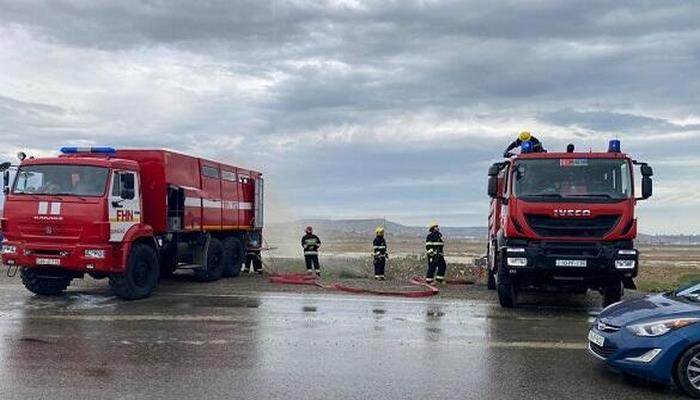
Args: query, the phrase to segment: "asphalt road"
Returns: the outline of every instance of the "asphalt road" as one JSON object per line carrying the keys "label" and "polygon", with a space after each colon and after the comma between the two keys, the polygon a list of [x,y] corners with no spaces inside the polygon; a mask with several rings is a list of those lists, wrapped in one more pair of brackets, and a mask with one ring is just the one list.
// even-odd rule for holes
{"label": "asphalt road", "polygon": [[6,277],[0,285],[0,399],[325,399],[636,399],[680,398],[675,390],[625,377],[603,368],[584,351],[587,328],[595,311],[588,302],[575,300],[563,307],[541,304],[512,311],[500,309],[493,296],[477,286],[458,290],[485,292],[482,299],[436,298],[413,300],[322,293],[238,292],[235,280],[203,285],[191,282],[168,282],[150,299],[125,303],[111,296],[104,282],[92,287],[77,287],[61,298],[37,298]]}

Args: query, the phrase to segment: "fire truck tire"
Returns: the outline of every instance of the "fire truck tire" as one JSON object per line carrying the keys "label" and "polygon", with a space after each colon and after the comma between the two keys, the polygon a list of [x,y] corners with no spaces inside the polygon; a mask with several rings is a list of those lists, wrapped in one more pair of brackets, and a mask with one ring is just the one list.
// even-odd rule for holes
{"label": "fire truck tire", "polygon": [[496,264],[496,258],[497,258],[494,245],[490,243],[487,250],[488,259],[487,272],[487,288],[490,290],[496,290],[496,281],[495,276]]}
{"label": "fire truck tire", "polygon": [[504,274],[499,274],[498,279],[497,285],[497,289],[499,301],[502,307],[507,308],[512,308],[516,306],[517,294],[516,290],[515,285],[512,278],[508,275]]}
{"label": "fire truck tire", "polygon": [[150,296],[157,284],[159,276],[159,262],[156,252],[148,245],[138,243],[133,245],[127,261],[126,270],[124,273],[118,273],[110,274],[109,279],[109,283],[112,290],[117,296],[125,300],[132,300],[144,298]]}
{"label": "fire truck tire", "polygon": [[60,295],[70,284],[72,279],[71,278],[59,275],[53,276],[40,276],[34,268],[21,268],[21,278],[24,285],[28,290],[36,294],[48,296],[53,296]]}
{"label": "fire truck tire", "polygon": [[603,302],[602,306],[606,307],[621,300],[623,293],[622,282],[618,279],[611,279],[606,285],[603,289]]}
{"label": "fire truck tire", "polygon": [[224,248],[220,240],[213,238],[210,241],[207,253],[207,264],[206,268],[195,270],[196,277],[201,281],[207,282],[219,280],[222,276],[224,268]]}
{"label": "fire truck tire", "polygon": [[241,241],[236,237],[229,237],[223,241],[224,251],[224,262],[223,277],[236,277],[240,275],[242,265],[244,256],[243,245]]}

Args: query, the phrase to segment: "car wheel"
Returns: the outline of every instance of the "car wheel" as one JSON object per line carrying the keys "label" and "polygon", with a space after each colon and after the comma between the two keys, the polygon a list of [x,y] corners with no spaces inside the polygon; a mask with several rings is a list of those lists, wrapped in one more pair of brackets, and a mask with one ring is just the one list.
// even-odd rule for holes
{"label": "car wheel", "polygon": [[675,370],[675,379],[679,387],[688,395],[695,398],[700,398],[700,344],[692,347],[684,352],[679,360]]}

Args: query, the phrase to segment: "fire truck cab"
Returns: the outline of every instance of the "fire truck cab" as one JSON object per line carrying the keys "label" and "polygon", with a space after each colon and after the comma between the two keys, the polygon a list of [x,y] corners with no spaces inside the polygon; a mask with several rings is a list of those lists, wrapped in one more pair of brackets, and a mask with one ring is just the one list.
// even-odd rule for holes
{"label": "fire truck cab", "polygon": [[[515,307],[519,291],[534,289],[584,293],[589,289],[601,291],[604,306],[619,301],[623,293],[623,287],[632,288],[639,269],[639,252],[633,245],[638,231],[635,210],[636,202],[652,196],[652,168],[646,164],[635,161],[620,151],[620,142],[613,139],[607,152],[578,152],[570,151],[558,153],[525,153],[492,165],[489,170],[488,194],[491,199],[487,256],[489,289],[498,291],[499,301],[503,307]],[[635,197],[635,166],[642,172],[640,196]]]}
{"label": "fire truck cab", "polygon": [[14,180],[5,179],[6,196],[2,224],[3,235],[2,263],[20,268],[23,284],[33,293],[55,296],[66,289],[72,280],[88,274],[94,278],[108,278],[112,290],[122,299],[136,299],[149,296],[162,276],[170,275],[177,269],[191,269],[202,281],[213,281],[225,276],[236,276],[240,271],[245,248],[260,248],[262,239],[263,180],[261,173],[164,150],[117,150],[110,148],[82,148],[64,147],[58,157],[24,159],[18,168]]}

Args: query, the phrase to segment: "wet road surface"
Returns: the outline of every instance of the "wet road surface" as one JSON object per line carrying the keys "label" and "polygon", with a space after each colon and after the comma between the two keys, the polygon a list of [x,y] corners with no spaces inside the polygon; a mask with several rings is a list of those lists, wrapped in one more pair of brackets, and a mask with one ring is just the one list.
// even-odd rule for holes
{"label": "wet road surface", "polygon": [[[37,298],[15,283],[0,285],[0,398],[5,399],[353,399],[585,399],[650,399],[681,398],[673,389],[621,376],[598,365],[585,351],[587,328],[595,311],[582,302],[560,307],[528,307],[514,311],[501,309],[488,293],[485,300],[440,299],[413,300],[318,293],[235,293],[236,284],[222,282],[206,285],[178,282],[166,283],[152,298],[128,303],[113,298],[104,284],[91,288],[73,288],[65,297]],[[486,290],[475,287],[463,290]]]}

